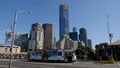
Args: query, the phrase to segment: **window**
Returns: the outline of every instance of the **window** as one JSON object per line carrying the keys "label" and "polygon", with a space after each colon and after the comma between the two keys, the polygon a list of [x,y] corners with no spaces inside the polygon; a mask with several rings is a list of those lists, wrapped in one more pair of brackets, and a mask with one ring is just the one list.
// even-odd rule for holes
{"label": "window", "polygon": [[61,56],[62,54],[62,52],[58,52],[58,56]]}
{"label": "window", "polygon": [[34,51],[32,54],[33,55],[35,55]]}
{"label": "window", "polygon": [[8,48],[5,48],[5,50],[8,50]]}
{"label": "window", "polygon": [[8,48],[5,48],[5,52],[9,51],[8,50]]}
{"label": "window", "polygon": [[15,49],[15,52],[17,52],[17,49]]}

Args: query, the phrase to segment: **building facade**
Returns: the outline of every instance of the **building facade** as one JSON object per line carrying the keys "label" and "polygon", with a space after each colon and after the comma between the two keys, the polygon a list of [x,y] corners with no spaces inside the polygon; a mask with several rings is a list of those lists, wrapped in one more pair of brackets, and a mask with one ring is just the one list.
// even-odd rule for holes
{"label": "building facade", "polygon": [[84,28],[82,28],[78,31],[80,31],[79,38],[79,40],[83,42],[86,46],[88,45],[87,34],[87,30]]}
{"label": "building facade", "polygon": [[76,32],[70,32],[69,35],[72,40],[77,41],[78,41],[78,33]]}
{"label": "building facade", "polygon": [[92,50],[92,40],[90,39],[88,39],[88,45]]}
{"label": "building facade", "polygon": [[[10,46],[5,46],[7,45],[0,44],[0,54],[9,54],[10,52]],[[19,54],[21,50],[21,47],[19,46],[15,46],[14,44],[12,52],[14,54]]]}
{"label": "building facade", "polygon": [[78,42],[76,41],[71,40],[69,37],[70,36],[64,35],[57,43],[57,48],[60,49],[67,49],[76,50],[78,46]]}
{"label": "building facade", "polygon": [[75,27],[73,27],[73,32],[77,32],[77,28]]}
{"label": "building facade", "polygon": [[43,45],[44,35],[44,31],[41,24],[37,23],[34,24],[33,23],[30,31],[30,36],[29,41],[28,50],[30,50],[34,51],[43,49]]}
{"label": "building facade", "polygon": [[59,26],[60,24],[59,29],[60,33],[60,37],[61,39],[64,35],[68,35],[69,37],[69,19],[68,6],[67,4],[61,4],[59,8]]}
{"label": "building facade", "polygon": [[74,32],[70,32],[69,35],[72,40],[77,41],[78,41],[78,35],[77,30],[74,26],[73,31]]}
{"label": "building facade", "polygon": [[19,34],[19,36],[15,38],[14,45],[17,45],[21,47],[21,51],[24,52],[26,52],[28,47],[28,34]]}
{"label": "building facade", "polygon": [[[20,46],[21,47],[21,51],[24,52],[28,51],[27,50],[28,44],[28,34],[27,33],[25,34],[17,32],[15,32],[14,45]],[[12,31],[8,30],[6,32],[5,40],[5,44],[7,44],[9,42],[11,45],[11,41],[8,39],[12,39]]]}
{"label": "building facade", "polygon": [[47,24],[43,24],[44,34],[44,44],[43,49],[53,48],[54,46],[54,28],[52,24],[46,23]]}
{"label": "building facade", "polygon": [[95,46],[96,50],[95,49],[95,54],[97,58],[97,59],[101,58],[101,60],[111,59],[112,58],[117,61],[120,60],[120,40],[116,41],[112,43],[111,44],[111,45],[107,43],[101,43]]}

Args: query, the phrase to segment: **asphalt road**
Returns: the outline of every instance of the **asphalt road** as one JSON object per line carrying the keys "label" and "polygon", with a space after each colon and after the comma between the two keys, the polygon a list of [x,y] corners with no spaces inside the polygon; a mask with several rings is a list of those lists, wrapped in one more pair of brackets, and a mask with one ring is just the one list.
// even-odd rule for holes
{"label": "asphalt road", "polygon": [[[12,66],[13,64],[12,68],[120,68],[120,62],[118,62],[115,64],[96,64],[92,61],[79,61],[72,63],[55,63],[41,62],[29,62],[25,60],[13,60],[13,62]],[[9,64],[9,59],[0,59],[0,68],[8,68]]]}
{"label": "asphalt road", "polygon": [[[55,63],[41,62],[34,62],[20,61],[15,61],[15,59],[12,63],[12,68],[88,68],[86,67],[82,67],[74,65],[74,63]],[[9,64],[9,61],[6,60],[2,61],[4,60],[0,61],[0,68],[8,68]]]}

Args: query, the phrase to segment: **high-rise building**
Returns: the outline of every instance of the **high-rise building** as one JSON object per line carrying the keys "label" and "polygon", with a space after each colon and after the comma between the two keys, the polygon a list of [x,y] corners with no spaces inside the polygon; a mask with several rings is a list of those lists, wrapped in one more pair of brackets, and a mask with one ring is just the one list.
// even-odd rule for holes
{"label": "high-rise building", "polygon": [[86,46],[88,45],[87,36],[87,30],[84,28],[82,28],[78,31],[80,31],[79,38],[79,40],[83,42]]}
{"label": "high-rise building", "polygon": [[[24,52],[26,52],[28,47],[28,34],[27,33],[25,34],[17,32],[15,32],[14,45],[20,46],[21,47],[21,51]],[[6,32],[5,40],[5,44],[11,44],[12,40],[8,40],[11,39],[12,39],[12,31],[8,30]]]}
{"label": "high-rise building", "polygon": [[68,6],[67,4],[61,4],[59,8],[59,22],[60,28],[59,26],[60,32],[60,37],[61,39],[64,35],[68,35],[69,37],[69,19]]}
{"label": "high-rise building", "polygon": [[70,32],[69,35],[70,38],[75,41],[78,41],[78,35],[76,27],[74,27],[73,30],[73,32]]}
{"label": "high-rise building", "polygon": [[41,24],[37,23],[34,24],[33,23],[30,31],[30,36],[29,41],[28,50],[30,50],[34,51],[43,49],[43,45],[44,35],[43,31],[44,33],[44,31]]}
{"label": "high-rise building", "polygon": [[73,27],[73,32],[77,32],[77,28],[75,27]]}
{"label": "high-rise building", "polygon": [[44,44],[43,49],[45,49],[52,48],[54,45],[54,30],[53,32],[54,29],[52,24],[46,23],[47,24],[43,24],[44,34]]}
{"label": "high-rise building", "polygon": [[71,40],[69,37],[70,36],[65,35],[60,39],[58,40],[57,44],[57,48],[61,50],[61,49],[64,50],[62,49],[67,49],[76,50],[78,46],[78,42],[76,41]]}
{"label": "high-rise building", "polygon": [[17,35],[18,37],[15,38],[14,45],[17,45],[21,47],[21,51],[24,52],[26,52],[28,47],[28,34],[23,34],[19,33],[21,34]]}
{"label": "high-rise building", "polygon": [[90,39],[88,39],[88,45],[92,50],[92,40]]}

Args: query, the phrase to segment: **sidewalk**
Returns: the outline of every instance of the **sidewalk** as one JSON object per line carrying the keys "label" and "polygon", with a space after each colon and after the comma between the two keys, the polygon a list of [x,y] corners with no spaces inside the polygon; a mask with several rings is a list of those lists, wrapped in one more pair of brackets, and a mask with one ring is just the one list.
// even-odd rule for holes
{"label": "sidewalk", "polygon": [[95,61],[88,61],[90,62],[84,61],[76,61],[78,62],[74,62],[73,65],[82,67],[86,67],[89,68],[87,67],[92,68],[120,68],[120,62],[116,62],[116,64],[97,64],[93,62]]}

